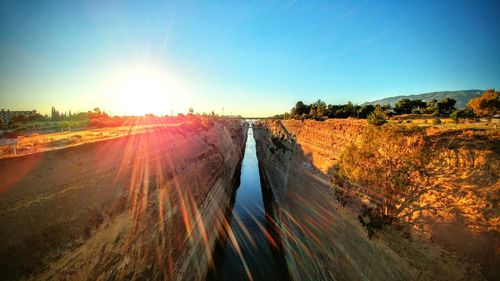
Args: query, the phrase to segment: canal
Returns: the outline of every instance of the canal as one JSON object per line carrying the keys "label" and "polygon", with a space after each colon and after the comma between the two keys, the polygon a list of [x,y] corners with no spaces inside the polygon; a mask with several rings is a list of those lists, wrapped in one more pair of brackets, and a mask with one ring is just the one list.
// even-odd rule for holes
{"label": "canal", "polygon": [[[258,161],[256,153],[256,146],[251,126],[250,126],[241,168],[240,184],[236,191],[233,208],[227,215],[231,230],[229,234],[221,235],[214,253],[214,267],[208,272],[208,281],[255,280],[289,280],[280,248],[279,239],[274,233],[273,225],[270,216],[266,216],[266,210],[264,201],[269,202],[269,194],[263,192],[260,179]],[[231,239],[231,232],[235,234]]]}

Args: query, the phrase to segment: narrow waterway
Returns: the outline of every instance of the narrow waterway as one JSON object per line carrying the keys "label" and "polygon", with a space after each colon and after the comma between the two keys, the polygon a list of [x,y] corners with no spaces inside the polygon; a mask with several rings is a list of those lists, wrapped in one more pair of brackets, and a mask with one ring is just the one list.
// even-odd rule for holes
{"label": "narrow waterway", "polygon": [[[238,280],[289,280],[280,251],[279,240],[274,234],[270,217],[266,215],[263,192],[262,192],[255,141],[252,132],[252,128],[249,128],[244,157],[242,162],[240,184],[236,192],[233,208],[228,217],[231,229],[229,234],[221,235],[214,254],[214,267],[209,272],[208,281],[223,280],[227,281]],[[235,238],[231,240],[231,230]]]}

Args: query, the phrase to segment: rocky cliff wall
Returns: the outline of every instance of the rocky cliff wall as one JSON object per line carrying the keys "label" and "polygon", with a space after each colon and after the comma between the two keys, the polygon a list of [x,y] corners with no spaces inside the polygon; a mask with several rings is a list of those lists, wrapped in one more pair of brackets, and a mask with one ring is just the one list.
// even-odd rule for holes
{"label": "rocky cliff wall", "polygon": [[329,171],[337,162],[346,145],[351,142],[356,140],[363,130],[366,125],[365,120],[353,119],[330,119],[326,121],[321,122],[310,120],[298,121],[300,120],[285,120],[281,122],[270,125],[269,128],[275,135],[282,135],[290,134],[299,145],[303,153],[308,159],[314,167],[325,173],[329,173]]}
{"label": "rocky cliff wall", "polygon": [[[438,232],[429,230],[425,235],[414,235],[412,239],[403,238],[400,232],[387,229],[381,232],[377,238],[370,239],[357,220],[359,210],[343,208],[337,203],[331,183],[333,174],[343,151],[349,143],[358,141],[366,125],[363,120],[329,120],[324,122],[287,120],[282,122],[270,121],[254,127],[258,158],[264,186],[275,195],[275,218],[280,224],[279,232],[284,246],[285,257],[292,276],[295,280],[481,280],[484,276],[491,277],[497,275],[494,269],[498,259],[498,235],[489,233],[475,234],[461,226],[460,238],[447,235],[443,229]],[[464,172],[454,187],[463,191],[467,187],[494,197],[498,195],[498,153],[495,149],[496,137],[475,132],[468,139],[458,138],[459,132],[452,133],[443,131],[427,132],[434,159],[431,172],[449,181],[458,170]],[[468,241],[467,250],[462,249],[459,242],[463,240]],[[482,181],[474,181],[473,175],[481,175]],[[449,163],[467,163],[465,167]],[[476,251],[484,253],[472,259]],[[471,142],[475,138],[484,142]],[[446,224],[433,224],[441,227]]]}
{"label": "rocky cliff wall", "polygon": [[164,280],[203,280],[210,262],[214,243],[233,193],[245,147],[247,124],[241,121],[211,121],[170,128],[157,128],[147,133],[87,144],[60,150],[0,161],[0,280],[28,279],[43,280],[131,280],[135,279]]}

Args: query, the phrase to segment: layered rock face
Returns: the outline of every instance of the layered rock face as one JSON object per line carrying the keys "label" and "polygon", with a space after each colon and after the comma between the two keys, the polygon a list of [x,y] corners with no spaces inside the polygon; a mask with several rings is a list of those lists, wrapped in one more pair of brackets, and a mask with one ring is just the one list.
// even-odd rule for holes
{"label": "layered rock face", "polygon": [[[283,242],[284,255],[293,280],[479,280],[496,275],[494,265],[498,260],[498,232],[483,229],[481,234],[461,225],[461,237],[467,239],[467,250],[462,249],[457,242],[462,239],[447,235],[445,229],[438,232],[428,229],[410,239],[402,237],[400,232],[387,229],[378,234],[378,238],[370,239],[358,221],[359,209],[339,207],[332,186],[332,176],[345,147],[352,142],[358,141],[366,125],[364,120],[336,120],[322,122],[289,120],[283,121],[269,121],[253,127],[263,186],[271,191],[275,198],[273,215],[279,226],[278,231]],[[482,145],[473,145],[465,138],[456,138],[461,133],[439,132],[428,132],[434,160],[428,170],[449,183],[458,170],[465,172],[454,182],[464,195],[467,188],[498,197],[498,170],[499,154],[494,144],[499,142],[496,137],[484,136]],[[481,257],[475,256],[473,248],[480,249],[483,253]],[[491,216],[489,226],[495,228],[495,217]],[[483,197],[468,193],[481,202]],[[472,140],[478,138],[478,133],[474,133]],[[445,227],[434,223],[432,227]],[[478,175],[481,180],[473,181]],[[456,163],[466,163],[462,167]]]}
{"label": "layered rock face", "polygon": [[0,280],[30,279],[39,280],[130,280],[136,279],[163,280],[204,280],[211,259],[212,249],[234,191],[244,150],[248,126],[244,121],[212,121],[169,128],[156,128],[147,133],[87,144],[54,151],[0,161]]}
{"label": "layered rock face", "polygon": [[366,125],[365,120],[353,119],[332,119],[324,122],[320,122],[311,120],[300,121],[296,120],[287,120],[270,124],[269,128],[274,135],[290,135],[299,145],[303,153],[314,167],[325,173],[329,173],[329,171],[337,162],[346,145],[351,142],[356,141]]}

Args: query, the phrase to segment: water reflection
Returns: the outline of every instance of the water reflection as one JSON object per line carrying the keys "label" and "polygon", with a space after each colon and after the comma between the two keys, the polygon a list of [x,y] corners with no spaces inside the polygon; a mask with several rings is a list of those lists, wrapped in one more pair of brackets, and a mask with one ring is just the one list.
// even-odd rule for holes
{"label": "water reflection", "polygon": [[275,237],[271,228],[272,224],[266,214],[261,187],[255,141],[252,134],[252,129],[249,130],[241,171],[240,184],[237,190],[233,208],[230,217],[230,230],[225,232],[221,237],[215,251],[214,261],[215,267],[209,273],[208,280],[288,280],[287,273],[280,258],[279,247],[279,240]]}

